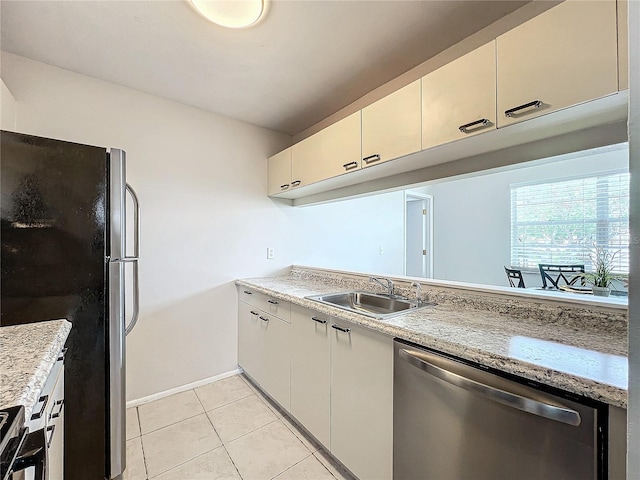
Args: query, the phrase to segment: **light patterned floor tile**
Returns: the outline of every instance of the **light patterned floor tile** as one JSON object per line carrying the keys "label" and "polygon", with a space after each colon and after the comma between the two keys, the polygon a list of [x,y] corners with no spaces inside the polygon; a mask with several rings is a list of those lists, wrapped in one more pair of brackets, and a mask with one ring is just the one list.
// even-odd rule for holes
{"label": "light patterned floor tile", "polygon": [[204,410],[194,391],[190,390],[173,395],[142,405],[138,406],[138,413],[140,420],[141,433],[144,435],[158,429],[200,414],[204,413]]}
{"label": "light patterned floor tile", "polygon": [[206,411],[212,410],[219,407],[233,402],[253,394],[253,392],[243,380],[237,375],[211,383],[195,389],[195,391]]}
{"label": "light patterned floor tile", "polygon": [[281,408],[277,405],[247,378],[241,374],[240,378],[242,378],[252,391],[269,407],[278,418],[283,417],[284,413]]}
{"label": "light patterned floor tile", "polygon": [[147,478],[144,456],[140,437],[126,441],[126,467],[121,480],[146,480]]}
{"label": "light patterned floor tile", "polygon": [[204,454],[154,478],[155,480],[241,480],[240,476],[224,447],[219,447],[212,451]]}
{"label": "light patterned floor tile", "polygon": [[284,424],[278,420],[258,429],[231,442],[226,445],[227,451],[238,469],[242,477],[246,480],[269,480],[286,470],[310,455],[310,452]]}
{"label": "light patterned floor tile", "polygon": [[135,407],[126,410],[126,439],[129,440],[141,436],[137,410]]}
{"label": "light patterned floor tile", "polygon": [[225,444],[239,437],[278,419],[271,410],[255,395],[252,395],[208,412],[206,412],[221,439]]}
{"label": "light patterned floor tile", "polygon": [[142,436],[142,441],[146,462],[148,477],[156,476],[197,457],[220,446],[221,442],[205,413],[197,416],[163,428]]}
{"label": "light patterned floor tile", "polygon": [[334,476],[325,468],[315,456],[311,455],[276,477],[274,480],[336,480]]}

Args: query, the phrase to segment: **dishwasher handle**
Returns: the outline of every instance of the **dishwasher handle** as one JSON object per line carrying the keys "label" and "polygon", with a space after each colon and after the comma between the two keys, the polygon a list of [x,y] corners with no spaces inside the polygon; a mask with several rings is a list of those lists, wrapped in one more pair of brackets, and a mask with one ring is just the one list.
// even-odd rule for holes
{"label": "dishwasher handle", "polygon": [[576,411],[566,407],[549,404],[479,382],[442,368],[426,361],[414,355],[406,349],[399,349],[399,356],[413,366],[418,368],[424,372],[448,383],[480,395],[488,399],[507,406],[555,421],[574,426],[579,426],[581,422],[580,414]]}

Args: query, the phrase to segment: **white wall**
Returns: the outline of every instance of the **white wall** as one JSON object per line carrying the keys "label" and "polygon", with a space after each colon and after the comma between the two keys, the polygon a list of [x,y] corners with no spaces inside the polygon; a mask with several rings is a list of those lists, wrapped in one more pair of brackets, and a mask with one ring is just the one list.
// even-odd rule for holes
{"label": "white wall", "polygon": [[[434,245],[434,278],[440,279],[509,286],[502,266],[510,266],[510,184],[558,179],[616,169],[626,169],[628,165],[628,149],[620,149],[601,153],[497,173],[480,175],[471,178],[452,180],[429,186],[424,190],[433,195]],[[527,286],[540,286],[540,274],[526,275],[525,281]]]}
{"label": "white wall", "polygon": [[[17,109],[17,131],[82,143],[123,148],[127,153],[127,177],[140,196],[142,206],[141,259],[141,316],[137,327],[127,339],[128,400],[136,399],[232,370],[237,366],[237,298],[233,281],[237,278],[266,276],[285,271],[293,263],[385,273],[393,271],[395,263],[402,264],[401,237],[396,232],[403,220],[391,203],[372,198],[364,199],[348,210],[340,203],[297,209],[266,197],[266,158],[290,144],[289,137],[234,120],[3,52],[1,57],[3,79],[15,97]],[[275,260],[266,260],[266,247],[275,248]],[[344,241],[338,233],[348,230],[352,240]],[[385,246],[385,255],[378,255],[379,246]]]}
{"label": "white wall", "polygon": [[0,79],[0,129],[13,131],[16,127],[16,117],[17,107],[15,99],[10,91],[5,84],[4,80]]}

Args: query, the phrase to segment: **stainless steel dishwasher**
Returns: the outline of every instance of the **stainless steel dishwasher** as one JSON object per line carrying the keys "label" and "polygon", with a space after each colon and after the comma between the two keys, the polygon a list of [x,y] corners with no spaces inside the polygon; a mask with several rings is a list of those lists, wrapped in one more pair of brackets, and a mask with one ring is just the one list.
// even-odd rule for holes
{"label": "stainless steel dishwasher", "polygon": [[572,399],[542,391],[532,382],[526,385],[489,370],[396,340],[394,365],[394,480],[528,480],[605,479],[606,459],[602,457],[606,416],[605,407],[595,402]]}

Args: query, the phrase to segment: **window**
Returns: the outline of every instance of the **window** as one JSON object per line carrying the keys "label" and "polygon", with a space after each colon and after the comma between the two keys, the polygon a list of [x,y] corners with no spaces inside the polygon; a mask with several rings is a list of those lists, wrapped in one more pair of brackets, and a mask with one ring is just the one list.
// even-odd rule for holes
{"label": "window", "polygon": [[591,270],[590,250],[594,245],[602,246],[612,253],[619,251],[615,258],[614,273],[628,274],[629,266],[629,173],[615,172],[588,177],[568,179],[546,183],[511,185],[511,265],[523,269],[538,269],[538,263],[563,264],[584,264],[587,271]]}

